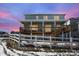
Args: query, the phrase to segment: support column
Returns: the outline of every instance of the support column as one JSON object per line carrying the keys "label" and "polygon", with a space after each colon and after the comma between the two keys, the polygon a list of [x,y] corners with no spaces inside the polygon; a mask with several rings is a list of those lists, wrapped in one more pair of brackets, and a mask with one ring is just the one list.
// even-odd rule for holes
{"label": "support column", "polygon": [[[68,33],[65,33],[65,38],[68,38]],[[66,28],[67,26],[67,21],[65,26]]]}
{"label": "support column", "polygon": [[56,21],[54,19],[54,28],[56,28]]}
{"label": "support column", "polygon": [[30,42],[32,43],[32,20],[31,23],[31,37],[29,38],[31,38]]}
{"label": "support column", "polygon": [[[54,29],[54,33],[56,31],[55,28],[56,30],[56,22],[54,18],[54,27],[53,25]],[[54,35],[56,34],[52,34]],[[54,37],[55,36],[53,36],[53,37]],[[56,40],[56,39],[55,38],[55,40]]]}
{"label": "support column", "polygon": [[42,36],[43,39],[43,43],[44,41],[44,20],[42,23],[42,29],[43,35],[42,33],[43,37]]}

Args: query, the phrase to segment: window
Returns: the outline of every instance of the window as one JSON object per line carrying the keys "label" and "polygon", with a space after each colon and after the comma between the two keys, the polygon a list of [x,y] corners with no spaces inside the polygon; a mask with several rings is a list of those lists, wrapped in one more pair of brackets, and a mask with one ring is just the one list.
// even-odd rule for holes
{"label": "window", "polygon": [[38,16],[38,19],[44,19],[44,16]]}
{"label": "window", "polygon": [[31,26],[31,30],[33,30],[37,31],[38,29],[38,25],[34,24]]}
{"label": "window", "polygon": [[64,16],[60,16],[60,19],[64,19]]}
{"label": "window", "polygon": [[54,16],[48,16],[48,19],[54,19]]}
{"label": "window", "polygon": [[25,16],[25,19],[31,19],[31,17],[29,16]]}
{"label": "window", "polygon": [[36,16],[32,16],[34,15],[30,16],[26,16],[25,19],[36,19]]}
{"label": "window", "polygon": [[54,20],[57,21],[59,21],[59,16],[54,16]]}
{"label": "window", "polygon": [[32,16],[32,19],[36,19],[36,16]]}
{"label": "window", "polygon": [[44,19],[47,20],[48,20],[48,16],[44,16]]}
{"label": "window", "polygon": [[51,25],[46,24],[45,27],[45,32],[51,32]]}

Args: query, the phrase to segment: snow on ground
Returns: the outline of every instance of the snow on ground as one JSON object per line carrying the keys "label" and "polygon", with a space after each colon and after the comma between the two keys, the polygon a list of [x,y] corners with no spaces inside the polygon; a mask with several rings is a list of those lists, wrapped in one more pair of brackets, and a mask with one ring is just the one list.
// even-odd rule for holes
{"label": "snow on ground", "polygon": [[12,56],[16,56],[19,55],[15,53],[11,51],[11,50],[6,47],[6,42],[2,42],[2,46],[3,46],[5,50],[7,55]]}
{"label": "snow on ground", "polygon": [[[56,52],[40,52],[28,51],[21,51],[14,49],[8,49],[6,46],[6,42],[0,42],[1,43],[0,46],[0,56],[71,56],[69,55],[75,56],[79,56],[79,53],[77,51],[70,53],[71,52],[67,52],[63,53],[65,52],[60,53]],[[42,48],[41,50],[43,50]]]}
{"label": "snow on ground", "polygon": [[0,56],[6,56],[6,54],[4,52],[3,46],[0,45]]}
{"label": "snow on ground", "polygon": [[73,53],[67,52],[63,53],[65,52],[60,53],[56,52],[38,52],[30,51],[24,52],[26,51],[21,51],[13,49],[13,51],[14,51],[22,56],[22,55],[25,56],[71,56],[69,55],[74,56],[79,56],[79,53],[75,52],[76,53],[71,52]]}

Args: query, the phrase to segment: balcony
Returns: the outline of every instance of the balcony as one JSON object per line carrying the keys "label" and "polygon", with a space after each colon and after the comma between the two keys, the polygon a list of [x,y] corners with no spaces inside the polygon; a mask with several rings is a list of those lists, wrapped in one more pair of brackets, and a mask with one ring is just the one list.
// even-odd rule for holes
{"label": "balcony", "polygon": [[21,21],[21,23],[28,22],[47,22],[45,21],[50,22],[55,22],[53,21],[60,22],[66,22],[66,20],[64,19],[57,20],[51,19],[45,20],[47,19],[29,19]]}
{"label": "balcony", "polygon": [[28,28],[22,28],[22,26],[20,30],[22,34],[31,35],[31,34],[34,35],[40,35],[51,36],[49,35],[54,36],[56,36],[62,33],[62,31],[65,32],[69,31],[69,27],[65,28],[67,27],[62,28],[64,27],[52,27],[54,28],[48,27],[28,27],[30,28],[26,27]]}

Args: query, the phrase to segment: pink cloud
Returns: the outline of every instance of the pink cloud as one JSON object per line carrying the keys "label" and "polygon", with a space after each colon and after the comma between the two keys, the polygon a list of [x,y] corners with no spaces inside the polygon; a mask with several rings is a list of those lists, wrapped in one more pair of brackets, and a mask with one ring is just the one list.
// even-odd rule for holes
{"label": "pink cloud", "polygon": [[8,11],[4,11],[0,10],[0,18],[12,19],[17,19],[17,17],[16,17],[9,12]]}
{"label": "pink cloud", "polygon": [[78,13],[79,15],[79,7],[73,7],[72,9],[68,10],[65,11],[66,15],[66,19],[73,17],[79,17]]}
{"label": "pink cloud", "polygon": [[17,27],[13,25],[4,24],[0,23],[0,29],[2,29],[10,31],[18,31],[19,33],[19,27]]}
{"label": "pink cloud", "polygon": [[19,32],[19,28],[14,27],[10,30],[12,31],[16,31]]}
{"label": "pink cloud", "polygon": [[[19,27],[15,26],[17,25],[10,24],[0,23],[0,29],[3,29],[11,31],[19,31]],[[16,20],[17,18],[9,12],[8,11],[4,11],[0,10],[0,18],[4,18],[2,19],[0,19],[1,20],[5,19],[4,21],[4,23],[7,18],[8,19],[13,20],[11,19]],[[8,21],[9,20],[7,20],[7,21]],[[15,20],[15,22],[16,22],[16,21]],[[17,23],[18,25],[18,22]]]}

